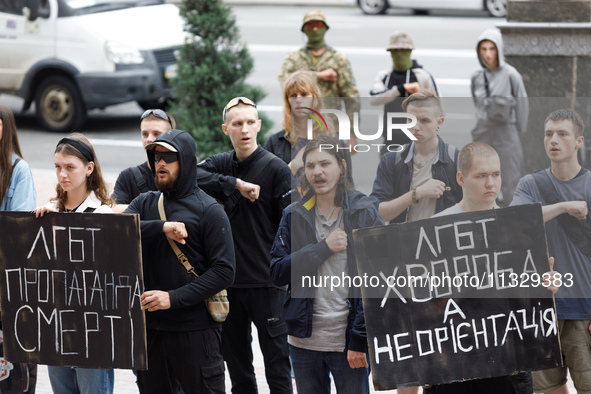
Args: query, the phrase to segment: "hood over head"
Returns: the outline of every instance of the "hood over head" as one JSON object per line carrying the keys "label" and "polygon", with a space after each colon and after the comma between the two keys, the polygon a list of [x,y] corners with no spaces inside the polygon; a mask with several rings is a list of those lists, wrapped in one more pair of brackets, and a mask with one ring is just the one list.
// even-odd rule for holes
{"label": "hood over head", "polygon": [[149,162],[151,166],[153,176],[155,176],[154,150],[157,145],[164,146],[171,150],[167,145],[174,148],[178,152],[179,160],[179,175],[177,183],[174,189],[167,193],[167,197],[179,198],[190,194],[194,192],[197,186],[197,168],[196,147],[194,139],[188,132],[180,130],[172,129],[160,135],[153,143],[146,146],[146,150]]}
{"label": "hood over head", "polygon": [[481,58],[479,50],[480,43],[487,40],[493,42],[496,46],[497,50],[498,62],[498,67],[502,67],[505,63],[503,42],[501,33],[498,29],[494,28],[492,29],[486,29],[480,36],[476,48],[478,59],[480,63],[483,68],[488,68],[486,62]]}

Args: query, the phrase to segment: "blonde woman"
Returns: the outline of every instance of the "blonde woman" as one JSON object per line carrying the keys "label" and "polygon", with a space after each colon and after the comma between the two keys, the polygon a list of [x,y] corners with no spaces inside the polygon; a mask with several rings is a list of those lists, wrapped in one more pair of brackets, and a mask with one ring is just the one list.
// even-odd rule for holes
{"label": "blonde woman", "polygon": [[[283,84],[283,124],[284,129],[270,136],[266,142],[264,148],[282,159],[290,168],[293,176],[292,183],[294,188],[299,186],[299,179],[303,171],[302,155],[304,146],[309,142],[307,133],[311,110],[319,112],[323,107],[320,91],[316,76],[311,71],[299,70],[290,75]],[[327,124],[322,126],[312,121],[314,138],[323,133],[327,132],[334,136],[334,128],[329,117],[325,118]],[[345,154],[350,181],[352,181],[351,172],[351,163],[350,154],[345,149]],[[347,146],[342,140],[338,142],[343,148]]]}

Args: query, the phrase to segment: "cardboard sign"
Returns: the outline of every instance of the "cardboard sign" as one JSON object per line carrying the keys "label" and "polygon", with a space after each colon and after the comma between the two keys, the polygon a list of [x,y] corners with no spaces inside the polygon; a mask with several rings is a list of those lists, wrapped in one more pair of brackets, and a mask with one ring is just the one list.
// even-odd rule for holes
{"label": "cardboard sign", "polygon": [[8,361],[91,368],[130,368],[142,370],[147,368],[145,317],[141,308],[140,297],[144,288],[142,275],[139,220],[136,215],[50,213],[37,220],[33,213],[17,212],[0,212],[0,278],[2,322],[4,337],[4,356]]}
{"label": "cardboard sign", "polygon": [[508,375],[516,371],[544,369],[561,365],[561,354],[557,334],[555,309],[551,292],[543,286],[544,275],[549,269],[544,229],[540,204],[445,216],[408,223],[356,230],[354,234],[359,274],[367,283],[361,287],[374,386],[379,390]]}

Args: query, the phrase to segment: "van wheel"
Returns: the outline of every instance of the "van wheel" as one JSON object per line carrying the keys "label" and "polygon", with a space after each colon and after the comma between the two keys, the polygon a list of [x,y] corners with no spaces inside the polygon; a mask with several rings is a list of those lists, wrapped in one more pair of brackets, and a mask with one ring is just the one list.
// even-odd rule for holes
{"label": "van wheel", "polygon": [[40,84],[36,92],[35,96],[36,116],[42,127],[50,131],[63,132],[70,132],[83,124],[86,119],[86,112],[81,97],[75,84],[69,79],[62,76],[52,76],[43,80]]}
{"label": "van wheel", "polygon": [[388,4],[387,0],[358,0],[359,5],[363,13],[371,15],[384,14],[388,8]]}

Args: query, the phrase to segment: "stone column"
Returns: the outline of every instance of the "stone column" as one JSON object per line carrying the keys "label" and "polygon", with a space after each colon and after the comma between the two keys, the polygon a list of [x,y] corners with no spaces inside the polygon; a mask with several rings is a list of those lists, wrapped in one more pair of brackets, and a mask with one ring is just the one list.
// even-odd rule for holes
{"label": "stone column", "polygon": [[[530,102],[530,112],[527,132],[521,136],[525,158],[526,174],[549,166],[549,161],[544,153],[543,142],[543,121],[549,113],[556,109],[567,107],[574,109],[582,116],[587,128],[586,134],[591,135],[591,85],[591,0],[509,0],[507,7],[507,21],[497,24],[503,35],[504,51],[507,62],[514,66],[522,74]],[[588,151],[584,160],[587,164],[591,162]]]}

